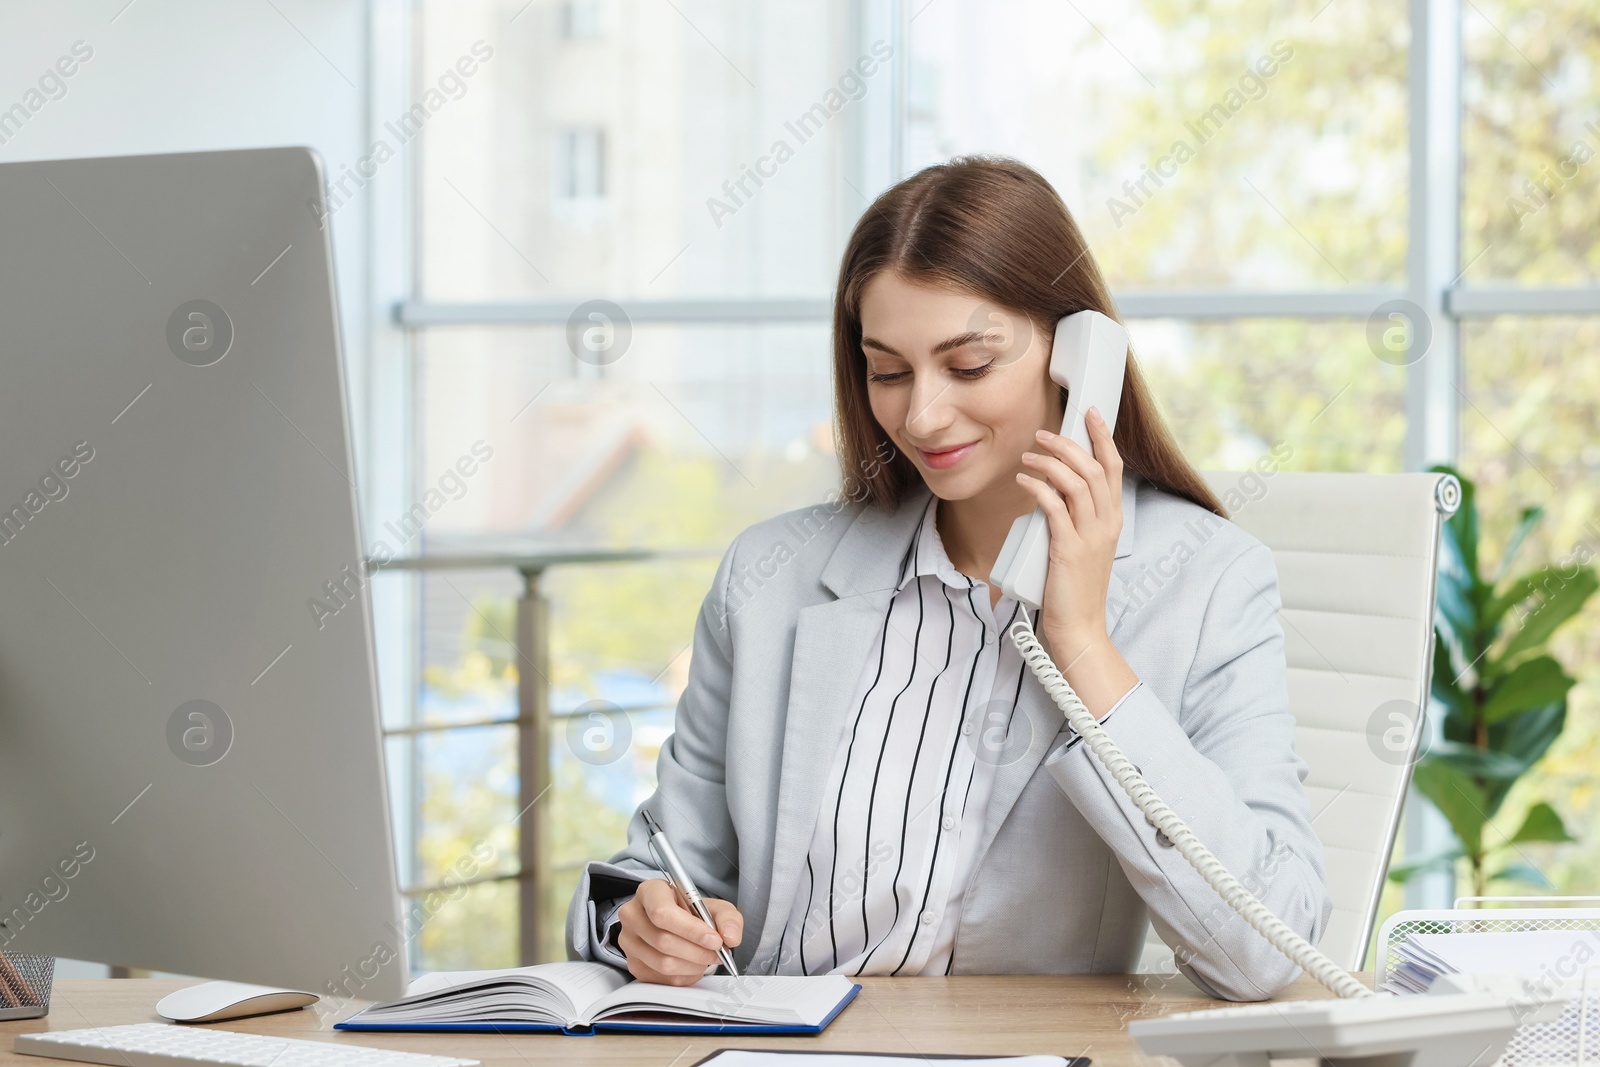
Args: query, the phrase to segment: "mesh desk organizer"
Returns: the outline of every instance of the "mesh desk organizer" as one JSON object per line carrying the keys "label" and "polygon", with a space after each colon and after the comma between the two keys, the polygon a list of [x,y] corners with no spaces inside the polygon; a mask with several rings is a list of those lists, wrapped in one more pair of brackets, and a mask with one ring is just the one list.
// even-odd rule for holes
{"label": "mesh desk organizer", "polygon": [[1526,1023],[1518,1028],[1495,1067],[1528,1067],[1559,1064],[1565,1067],[1600,1067],[1600,973],[1600,951],[1600,906],[1576,907],[1461,908],[1462,903],[1600,904],[1600,896],[1558,897],[1460,897],[1452,909],[1399,911],[1381,926],[1375,986],[1379,989],[1401,962],[1398,947],[1410,934],[1507,933],[1542,931],[1571,931],[1592,936],[1591,953],[1583,958],[1597,961],[1573,969],[1572,975],[1545,975],[1534,978],[1535,983],[1554,987],[1569,983],[1569,998],[1561,1016],[1548,1023]]}
{"label": "mesh desk organizer", "polygon": [[0,950],[0,1021],[41,1017],[48,1014],[55,960],[51,957],[7,952]]}

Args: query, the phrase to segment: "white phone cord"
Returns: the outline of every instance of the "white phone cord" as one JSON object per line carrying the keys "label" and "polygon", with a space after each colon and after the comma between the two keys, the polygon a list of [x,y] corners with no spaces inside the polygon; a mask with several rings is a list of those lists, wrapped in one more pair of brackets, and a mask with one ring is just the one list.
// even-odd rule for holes
{"label": "white phone cord", "polygon": [[1239,915],[1243,916],[1269,943],[1341,998],[1372,997],[1373,992],[1276,917],[1272,912],[1249,892],[1203,844],[1172,809],[1165,804],[1084,705],[1039,642],[1025,612],[1008,631],[1021,656],[1088,747],[1151,822]]}

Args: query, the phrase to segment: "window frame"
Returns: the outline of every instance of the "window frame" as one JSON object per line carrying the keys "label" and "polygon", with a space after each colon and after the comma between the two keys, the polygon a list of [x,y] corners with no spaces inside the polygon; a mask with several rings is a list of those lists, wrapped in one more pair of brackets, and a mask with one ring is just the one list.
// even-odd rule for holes
{"label": "window frame", "polygon": [[[1132,290],[1116,293],[1119,308],[1128,319],[1228,320],[1278,317],[1361,320],[1389,301],[1407,300],[1425,316],[1432,333],[1427,355],[1407,367],[1405,469],[1418,470],[1458,460],[1463,397],[1459,329],[1462,319],[1503,315],[1600,314],[1600,285],[1549,287],[1465,284],[1461,241],[1462,93],[1462,0],[1407,0],[1410,35],[1407,78],[1408,198],[1406,280],[1402,286],[1279,291]],[[422,300],[417,160],[410,145],[371,196],[374,292],[364,496],[368,514],[386,515],[416,496],[417,417],[415,380],[417,341],[428,330],[461,326],[563,325],[581,299],[472,302]],[[403,712],[385,731],[392,738],[419,737],[418,730],[471,729],[475,724],[425,727],[417,721],[419,577],[407,574],[373,584],[390,620],[378,629],[381,682],[388,706]],[[370,112],[374,117],[402,110],[417,88],[420,13],[410,0],[381,0],[372,8]],[[906,62],[895,62],[888,92],[865,98],[846,152],[846,167],[864,188],[883,188],[901,175],[907,120]],[[830,321],[831,299],[758,298],[626,300],[634,324],[689,323],[736,325]],[[852,47],[886,36],[898,58],[908,55],[910,21],[925,0],[850,0]],[[398,855],[403,874],[414,862],[419,796],[413,745],[390,764]],[[1450,833],[1442,817],[1413,796],[1407,806],[1407,853],[1417,855],[1440,848]],[[1405,887],[1408,907],[1446,907],[1452,888],[1448,872],[1415,878]],[[493,879],[530,879],[530,870],[521,868]],[[429,886],[407,886],[409,896],[426,891]],[[523,718],[497,720],[522,729]]]}

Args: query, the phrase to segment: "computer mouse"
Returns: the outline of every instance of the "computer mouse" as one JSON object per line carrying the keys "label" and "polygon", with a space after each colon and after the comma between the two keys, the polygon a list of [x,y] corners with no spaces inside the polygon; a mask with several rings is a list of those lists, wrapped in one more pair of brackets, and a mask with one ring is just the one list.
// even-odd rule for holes
{"label": "computer mouse", "polygon": [[162,998],[156,1006],[157,1013],[168,1021],[191,1023],[211,1022],[304,1008],[317,1002],[320,998],[309,992],[225,981],[210,981],[176,991]]}

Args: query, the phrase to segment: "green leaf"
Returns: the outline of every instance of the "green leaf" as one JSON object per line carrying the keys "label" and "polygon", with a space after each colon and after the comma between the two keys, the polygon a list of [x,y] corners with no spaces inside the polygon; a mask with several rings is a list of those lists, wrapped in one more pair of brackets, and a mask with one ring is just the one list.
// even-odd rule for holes
{"label": "green leaf", "polygon": [[1432,698],[1446,709],[1448,715],[1453,716],[1463,715],[1470,706],[1470,699],[1457,679],[1459,672],[1454,665],[1448,641],[1440,631],[1435,629],[1433,654],[1433,667],[1430,691]]}
{"label": "green leaf", "polygon": [[1462,848],[1468,856],[1482,855],[1482,829],[1490,814],[1482,788],[1469,776],[1446,761],[1429,755],[1420,760],[1413,772],[1413,784],[1444,815]]}
{"label": "green leaf", "polygon": [[1475,586],[1471,577],[1460,570],[1456,555],[1442,550],[1447,539],[1442,538],[1436,595],[1435,624],[1465,663],[1481,651],[1481,642],[1479,635],[1479,613],[1474,600]]}
{"label": "green leaf", "polygon": [[1510,609],[1528,599],[1543,582],[1559,580],[1559,570],[1553,565],[1537,569],[1510,581],[1504,588],[1493,594],[1483,607],[1480,621],[1486,631],[1491,631],[1498,626],[1504,616]]}
{"label": "green leaf", "polygon": [[1576,840],[1568,832],[1559,814],[1547,802],[1539,802],[1529,809],[1522,825],[1510,839],[1510,843],[1533,842],[1570,842]]}
{"label": "green leaf", "polygon": [[1563,577],[1558,568],[1551,567],[1537,573],[1550,575],[1548,582],[1532,587],[1540,598],[1530,612],[1522,618],[1521,624],[1499,655],[1498,662],[1510,662],[1522,654],[1542,647],[1557,628],[1578,612],[1600,584],[1593,569],[1579,568],[1574,576]]}
{"label": "green leaf", "polygon": [[1472,482],[1447,466],[1437,464],[1432,471],[1452,474],[1461,482],[1462,499],[1456,513],[1441,526],[1436,591],[1436,619],[1454,645],[1456,652],[1469,660],[1481,651],[1477,610],[1484,594],[1484,586],[1478,574],[1477,554],[1477,521]]}
{"label": "green leaf", "polygon": [[1469,581],[1453,575],[1444,567],[1442,554],[1436,589],[1435,624],[1466,663],[1481,651],[1478,635],[1478,614],[1472,602],[1472,587]]}
{"label": "green leaf", "polygon": [[1430,758],[1440,759],[1473,778],[1514,780],[1529,769],[1531,762],[1501,751],[1480,749],[1473,744],[1456,741],[1442,740],[1429,745],[1427,752]]}
{"label": "green leaf", "polygon": [[1466,855],[1458,845],[1452,846],[1389,868],[1388,879],[1397,883],[1403,884],[1416,875],[1439,869],[1445,869]]}
{"label": "green leaf", "polygon": [[1489,737],[1492,748],[1515,758],[1530,766],[1542,757],[1564,728],[1567,708],[1565,701],[1556,701],[1534,710],[1514,717],[1508,721],[1490,728]]}
{"label": "green leaf", "polygon": [[1489,875],[1489,880],[1512,880],[1524,883],[1546,890],[1553,890],[1554,886],[1542,872],[1527,864],[1512,864]]}
{"label": "green leaf", "polygon": [[1478,710],[1483,720],[1491,724],[1554,702],[1563,701],[1575,682],[1551,656],[1543,655],[1524,661],[1489,686],[1486,698]]}
{"label": "green leaf", "polygon": [[1537,569],[1512,580],[1487,600],[1482,608],[1483,624],[1486,629],[1491,629],[1499,623],[1506,612],[1531,597],[1547,586],[1552,590],[1576,579],[1583,573],[1582,568],[1566,574],[1560,566],[1553,564]]}
{"label": "green leaf", "polygon": [[[1506,721],[1488,726],[1488,741],[1490,749],[1510,755],[1531,767],[1541,759],[1563,730],[1567,714],[1567,701],[1557,701],[1539,708],[1516,715]],[[1488,782],[1485,794],[1489,802],[1487,811],[1497,811],[1515,782],[1507,779]]]}
{"label": "green leaf", "polygon": [[1528,534],[1543,521],[1545,515],[1544,508],[1537,506],[1530,506],[1522,510],[1518,525],[1513,531],[1491,584],[1498,584],[1509,572],[1510,567]]}

